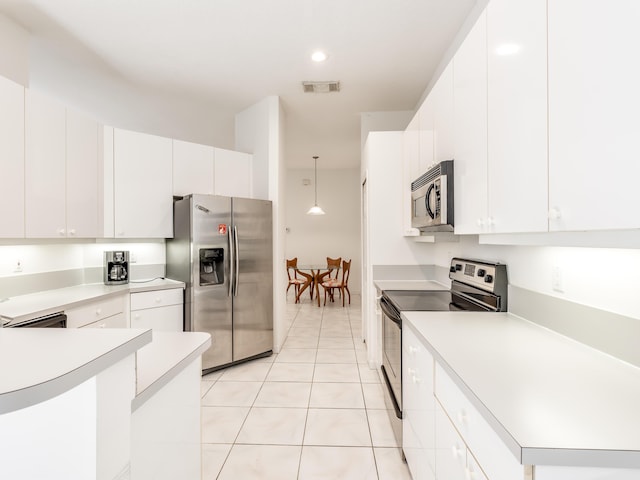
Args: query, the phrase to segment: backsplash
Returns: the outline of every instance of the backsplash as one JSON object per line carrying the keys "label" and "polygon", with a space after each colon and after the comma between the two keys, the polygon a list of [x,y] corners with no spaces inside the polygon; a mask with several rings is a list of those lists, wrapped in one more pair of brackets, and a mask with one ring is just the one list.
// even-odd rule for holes
{"label": "backsplash", "polygon": [[6,240],[0,246],[0,299],[47,290],[67,287],[82,284],[103,282],[103,252],[109,250],[129,250],[132,257],[130,268],[130,281],[163,277],[165,273],[165,248],[163,240],[148,240],[137,242],[119,242],[99,240],[89,240],[72,243],[65,241],[15,241],[20,243],[8,245]]}

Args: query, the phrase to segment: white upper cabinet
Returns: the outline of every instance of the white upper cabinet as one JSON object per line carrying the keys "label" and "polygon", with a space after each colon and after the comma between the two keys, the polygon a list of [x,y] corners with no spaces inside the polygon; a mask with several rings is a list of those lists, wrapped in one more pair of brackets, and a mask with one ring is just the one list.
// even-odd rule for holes
{"label": "white upper cabinet", "polygon": [[66,113],[63,105],[39,93],[27,89],[25,96],[25,200],[26,237],[31,238],[42,237],[46,238],[59,237],[66,237],[66,201],[65,196],[66,158]]}
{"label": "white upper cabinet", "polygon": [[177,196],[182,196],[193,193],[200,194],[214,194],[214,147],[177,140],[173,140],[173,194]]}
{"label": "white upper cabinet", "polygon": [[539,232],[548,230],[547,90],[547,13],[545,0],[492,0],[487,7],[488,85],[488,187],[489,232]]}
{"label": "white upper cabinet", "polygon": [[454,70],[454,149],[455,233],[460,234],[483,233],[485,222],[488,217],[487,136],[487,57],[486,34],[486,10],[480,17],[456,53],[453,60]]}
{"label": "white upper cabinet", "polygon": [[434,159],[435,163],[452,159],[454,154],[453,104],[453,64],[450,62],[440,76],[429,95],[433,100],[433,131]]}
{"label": "white upper cabinet", "polygon": [[0,176],[2,183],[0,206],[0,237],[11,238],[21,238],[25,236],[24,213],[24,143],[25,139],[24,126],[24,100],[25,90],[23,86],[1,77],[0,78],[0,127]]}
{"label": "white upper cabinet", "polygon": [[417,236],[419,231],[411,227],[411,184],[419,175],[419,159],[420,147],[419,114],[416,114],[408,125],[403,133],[403,167],[402,186],[400,192],[402,196],[403,228],[403,235],[408,236]]}
{"label": "white upper cabinet", "polygon": [[214,174],[215,194],[218,195],[251,198],[252,194],[252,155],[240,152],[217,148],[214,148]]}
{"label": "white upper cabinet", "polygon": [[119,129],[115,128],[113,144],[114,178],[114,218],[116,238],[169,238],[173,236],[172,154],[172,139]]}
{"label": "white upper cabinet", "polygon": [[429,167],[433,165],[435,161],[434,144],[435,133],[434,118],[434,99],[431,91],[418,110],[419,124],[419,160],[417,165],[417,169],[412,176],[412,181],[426,172]]}
{"label": "white upper cabinet", "polygon": [[81,113],[67,109],[66,114],[66,231],[68,237],[93,238],[100,236],[98,209],[102,202],[100,195],[99,180],[101,176],[99,170],[99,125],[97,121]]}
{"label": "white upper cabinet", "polygon": [[[637,136],[640,131],[640,65],[636,46],[640,43],[640,3],[635,0],[612,0],[605,2],[593,0],[556,0],[549,3],[549,196],[550,216],[549,227],[550,231],[573,230],[635,229],[640,227],[640,213],[636,196],[640,174],[640,143]],[[609,183],[604,173],[613,178]]]}

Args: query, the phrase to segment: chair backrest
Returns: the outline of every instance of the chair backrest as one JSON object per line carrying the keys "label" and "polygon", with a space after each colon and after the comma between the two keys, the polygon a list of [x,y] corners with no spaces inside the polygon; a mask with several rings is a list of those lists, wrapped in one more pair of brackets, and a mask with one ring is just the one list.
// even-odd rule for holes
{"label": "chair backrest", "polygon": [[[297,268],[297,257],[294,258],[289,260],[289,259],[286,260],[286,264],[287,270],[288,279],[291,280],[292,278],[291,273],[291,269],[293,269]],[[294,269],[293,278],[297,278],[296,273]]]}
{"label": "chair backrest", "polygon": [[337,279],[338,277],[339,267],[340,269],[342,259],[339,257],[335,259],[328,257],[326,257],[327,263],[327,267],[333,267],[334,269],[329,271],[329,277],[333,279]]}
{"label": "chair backrest", "polygon": [[342,284],[346,286],[348,283],[350,272],[351,260],[347,261],[346,260],[342,262]]}

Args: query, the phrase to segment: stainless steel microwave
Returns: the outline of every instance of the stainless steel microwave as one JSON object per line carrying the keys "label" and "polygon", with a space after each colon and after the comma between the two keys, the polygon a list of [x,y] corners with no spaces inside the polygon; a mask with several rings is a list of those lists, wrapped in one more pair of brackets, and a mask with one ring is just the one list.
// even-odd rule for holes
{"label": "stainless steel microwave", "polygon": [[432,167],[428,171],[411,183],[412,204],[412,227],[425,231],[446,231],[450,232],[454,230],[453,185],[454,181],[453,172],[453,160],[447,160],[439,163]]}

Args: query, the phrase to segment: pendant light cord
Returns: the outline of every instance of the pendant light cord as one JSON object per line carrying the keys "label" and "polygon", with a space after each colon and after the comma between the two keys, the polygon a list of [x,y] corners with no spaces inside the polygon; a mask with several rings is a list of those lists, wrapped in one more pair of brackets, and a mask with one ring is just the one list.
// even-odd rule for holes
{"label": "pendant light cord", "polygon": [[314,205],[317,206],[317,160],[318,156],[314,156],[314,178],[315,196],[315,200]]}

